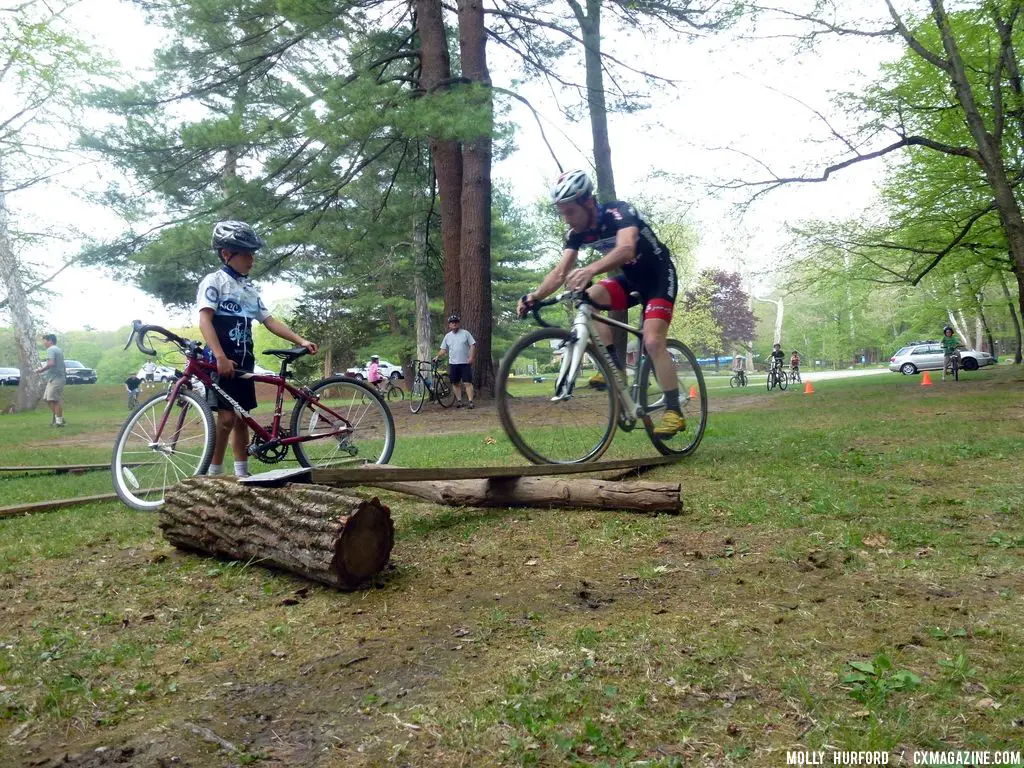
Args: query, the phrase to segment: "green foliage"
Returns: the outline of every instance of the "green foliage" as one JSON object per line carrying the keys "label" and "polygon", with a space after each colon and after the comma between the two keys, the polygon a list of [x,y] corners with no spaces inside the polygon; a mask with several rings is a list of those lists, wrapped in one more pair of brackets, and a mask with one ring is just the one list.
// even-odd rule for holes
{"label": "green foliage", "polygon": [[851,698],[873,709],[882,707],[891,695],[898,692],[912,691],[921,685],[921,678],[912,672],[895,668],[890,658],[880,651],[871,662],[859,661],[850,661],[846,664],[852,669],[841,677],[841,682],[845,685]]}

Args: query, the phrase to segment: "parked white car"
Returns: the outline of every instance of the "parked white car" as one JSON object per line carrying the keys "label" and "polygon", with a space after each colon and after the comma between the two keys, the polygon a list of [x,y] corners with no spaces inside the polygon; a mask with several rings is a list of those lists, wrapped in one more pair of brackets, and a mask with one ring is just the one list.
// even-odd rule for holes
{"label": "parked white car", "polygon": [[[158,364],[154,373],[154,381],[166,382],[171,381],[175,378],[175,369],[172,367]],[[144,381],[146,380],[146,372],[144,367],[141,367],[137,373],[136,376]]]}
{"label": "parked white car", "polygon": [[[889,369],[894,372],[899,372],[905,375],[911,375],[926,370],[942,370],[944,363],[944,354],[940,343],[932,341],[908,345],[900,349],[890,358]],[[961,368],[968,371],[994,364],[998,360],[988,353],[976,350],[960,350]]]}
{"label": "parked white car", "polygon": [[[401,367],[391,363],[383,359],[379,359],[380,371],[382,376],[386,378],[397,379],[405,379],[404,374]],[[365,366],[361,367],[353,367],[346,370],[343,375],[356,378],[360,380],[368,380],[369,363]]]}

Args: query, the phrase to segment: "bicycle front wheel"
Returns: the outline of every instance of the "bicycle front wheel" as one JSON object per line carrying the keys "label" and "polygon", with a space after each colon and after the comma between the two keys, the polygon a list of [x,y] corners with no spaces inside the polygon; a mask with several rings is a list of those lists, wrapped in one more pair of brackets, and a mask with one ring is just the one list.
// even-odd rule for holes
{"label": "bicycle front wheel", "polygon": [[388,462],[393,452],[395,443],[395,429],[392,415],[385,402],[371,387],[356,380],[343,377],[335,377],[320,381],[311,387],[312,398],[303,398],[297,401],[291,420],[291,435],[310,439],[292,444],[298,463],[306,467],[324,467],[361,460],[368,463],[383,464]]}
{"label": "bicycle front wheel", "polygon": [[729,381],[730,388],[736,388],[741,386],[739,376],[733,375]]}
{"label": "bicycle front wheel", "polygon": [[413,384],[410,399],[410,411],[415,414],[420,412],[427,398],[427,388],[426,383],[422,376],[418,375]]}
{"label": "bicycle front wheel", "polygon": [[182,390],[173,402],[169,402],[167,392],[154,395],[137,409],[122,426],[114,445],[111,468],[114,488],[121,500],[131,508],[143,511],[154,511],[162,505],[166,488],[183,479],[204,473],[208,468],[215,444],[215,432],[213,416],[205,400],[188,390]]}
{"label": "bicycle front wheel", "polygon": [[773,371],[769,370],[767,377],[766,386],[768,391],[771,391],[774,387],[776,383],[775,379],[775,375]]}
{"label": "bicycle front wheel", "polygon": [[677,389],[681,413],[685,420],[685,427],[670,438],[655,435],[652,419],[644,421],[651,442],[661,454],[684,456],[693,452],[702,440],[707,420],[707,396],[703,375],[694,355],[686,346],[677,340],[669,339],[666,344],[674,367],[674,376],[671,381],[663,383],[657,380],[652,360],[646,355],[639,376],[639,404],[646,414],[655,414],[665,409],[664,391]]}
{"label": "bicycle front wheel", "polygon": [[[612,387],[592,388],[586,381],[569,382],[556,394],[558,375],[545,376],[541,382],[534,381],[536,372],[552,365],[558,368],[564,355],[573,354],[573,336],[565,329],[547,328],[534,331],[516,342],[502,360],[497,379],[498,412],[504,430],[519,452],[533,463],[571,464],[596,460],[607,450],[614,436],[619,412],[619,401]],[[580,371],[600,374],[609,383],[614,375],[592,344],[587,346],[581,360]]]}
{"label": "bicycle front wheel", "polygon": [[786,390],[789,382],[788,376],[785,372],[781,372],[779,375],[778,383],[781,390]]}

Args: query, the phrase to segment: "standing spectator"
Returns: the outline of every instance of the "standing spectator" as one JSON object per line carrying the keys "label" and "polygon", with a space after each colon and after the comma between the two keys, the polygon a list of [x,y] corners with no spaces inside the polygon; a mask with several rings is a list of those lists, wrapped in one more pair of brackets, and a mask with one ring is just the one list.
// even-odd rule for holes
{"label": "standing spectator", "polygon": [[462,394],[464,390],[468,400],[468,408],[475,409],[472,379],[472,367],[476,354],[476,342],[470,332],[461,328],[459,314],[453,314],[448,319],[449,330],[443,340],[436,359],[449,355],[449,376],[454,387],[456,399],[455,408],[463,408]]}
{"label": "standing spectator", "polygon": [[151,388],[155,387],[155,376],[157,367],[154,361],[147,361],[143,367],[146,383],[147,381],[147,388]]}
{"label": "standing spectator", "polygon": [[52,334],[47,334],[42,337],[44,346],[46,350],[46,362],[35,372],[40,375],[45,385],[43,397],[52,411],[52,425],[58,427],[65,427],[62,405],[63,393],[66,382],[66,372],[63,352],[56,344],[56,336]]}

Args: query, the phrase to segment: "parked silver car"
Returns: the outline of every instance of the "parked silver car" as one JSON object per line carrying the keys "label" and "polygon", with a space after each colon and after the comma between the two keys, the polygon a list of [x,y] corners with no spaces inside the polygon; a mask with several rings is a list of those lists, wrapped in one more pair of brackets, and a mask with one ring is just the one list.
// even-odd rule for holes
{"label": "parked silver car", "polygon": [[[944,362],[944,357],[941,343],[936,341],[908,345],[900,349],[890,358],[889,369],[894,372],[899,372],[905,375],[910,375],[926,370],[942,370]],[[969,350],[960,350],[961,366],[964,370],[975,370],[981,367],[993,364],[998,360],[988,353],[971,349]]]}

